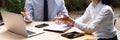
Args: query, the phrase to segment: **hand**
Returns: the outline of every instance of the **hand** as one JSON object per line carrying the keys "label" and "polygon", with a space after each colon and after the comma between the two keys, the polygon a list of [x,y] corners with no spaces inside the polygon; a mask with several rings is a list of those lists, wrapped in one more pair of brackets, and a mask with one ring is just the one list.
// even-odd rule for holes
{"label": "hand", "polygon": [[21,13],[25,18],[26,20],[30,20],[30,15],[25,6],[24,8],[24,12],[21,12]]}
{"label": "hand", "polygon": [[62,24],[62,23],[66,24],[71,27],[74,26],[74,20],[68,16],[64,14],[61,14],[57,16],[56,19],[55,23],[58,24]]}
{"label": "hand", "polygon": [[55,23],[58,24],[64,24],[63,20],[60,19],[64,16],[60,15],[59,15],[57,16],[56,17]]}

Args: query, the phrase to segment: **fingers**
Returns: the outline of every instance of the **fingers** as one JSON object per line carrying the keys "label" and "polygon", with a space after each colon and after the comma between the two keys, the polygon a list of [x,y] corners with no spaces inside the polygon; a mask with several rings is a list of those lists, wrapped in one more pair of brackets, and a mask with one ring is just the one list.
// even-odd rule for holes
{"label": "fingers", "polygon": [[24,8],[24,12],[27,12],[27,10],[25,6]]}
{"label": "fingers", "polygon": [[30,15],[28,12],[22,12],[20,13],[24,16]]}
{"label": "fingers", "polygon": [[29,15],[29,13],[26,8],[25,6],[24,8],[24,12],[21,12],[21,13],[23,16],[28,15]]}
{"label": "fingers", "polygon": [[66,23],[64,21],[68,20],[63,16],[67,16],[65,14],[61,14],[56,17],[56,22],[55,23],[59,24]]}
{"label": "fingers", "polygon": [[21,12],[22,15],[27,19],[31,18],[30,17],[30,15],[25,6],[24,8],[24,12]]}
{"label": "fingers", "polygon": [[64,14],[60,14],[54,18],[56,19],[55,22],[57,24],[67,24],[67,26],[72,27],[74,26],[74,21],[72,20],[73,19],[68,16]]}
{"label": "fingers", "polygon": [[25,15],[29,15],[29,13],[26,8],[25,6],[24,9],[24,13]]}
{"label": "fingers", "polygon": [[23,12],[20,13],[24,16],[25,16],[25,13]]}
{"label": "fingers", "polygon": [[56,17],[56,22],[54,23],[59,24],[67,24],[67,25],[72,27],[74,24],[74,23],[73,19],[68,16],[64,14],[61,14]]}
{"label": "fingers", "polygon": [[56,20],[55,23],[58,24],[62,24],[62,23],[60,20]]}
{"label": "fingers", "polygon": [[61,14],[57,16],[56,19],[57,20],[62,20],[67,19],[66,16],[67,15]]}

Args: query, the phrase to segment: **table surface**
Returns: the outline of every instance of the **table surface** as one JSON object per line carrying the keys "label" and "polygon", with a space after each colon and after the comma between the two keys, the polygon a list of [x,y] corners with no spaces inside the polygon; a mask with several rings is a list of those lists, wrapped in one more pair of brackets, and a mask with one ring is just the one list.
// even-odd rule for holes
{"label": "table surface", "polygon": [[[7,31],[7,29],[3,26],[5,25],[1,26],[0,27],[0,40],[97,40],[97,37],[92,35],[86,34],[84,36],[72,39],[68,39],[64,37],[63,37],[60,35],[64,33],[62,33],[59,33],[47,31],[44,31],[45,33],[38,35],[28,38],[14,33]],[[33,27],[38,24],[47,23],[47,24],[51,25],[55,22],[33,22],[31,23],[26,25],[26,26]],[[65,33],[72,32],[72,31],[76,31],[81,33],[85,33],[81,31],[75,27],[72,28],[66,32]],[[39,28],[42,29],[44,28]]]}

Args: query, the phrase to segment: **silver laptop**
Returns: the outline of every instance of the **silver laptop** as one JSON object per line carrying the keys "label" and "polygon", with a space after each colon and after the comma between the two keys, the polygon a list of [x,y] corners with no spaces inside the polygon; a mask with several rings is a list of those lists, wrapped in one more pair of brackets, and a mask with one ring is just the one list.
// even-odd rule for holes
{"label": "silver laptop", "polygon": [[5,24],[5,26],[8,30],[9,31],[22,35],[26,37],[30,37],[33,36],[44,33],[42,29],[40,29],[33,27],[26,27],[26,24],[23,19],[22,15],[18,14],[5,11],[1,11],[1,14],[3,18],[3,20]]}

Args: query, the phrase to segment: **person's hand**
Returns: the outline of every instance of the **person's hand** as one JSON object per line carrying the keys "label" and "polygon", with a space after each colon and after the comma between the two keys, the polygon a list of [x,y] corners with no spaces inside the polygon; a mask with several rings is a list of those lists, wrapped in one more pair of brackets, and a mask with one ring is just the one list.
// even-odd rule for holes
{"label": "person's hand", "polygon": [[74,26],[74,20],[68,16],[64,14],[61,14],[57,16],[56,19],[55,23],[58,24],[62,24],[62,23],[66,24],[71,27]]}
{"label": "person's hand", "polygon": [[25,6],[24,8],[24,12],[21,12],[21,13],[25,18],[26,20],[30,20],[30,15]]}

